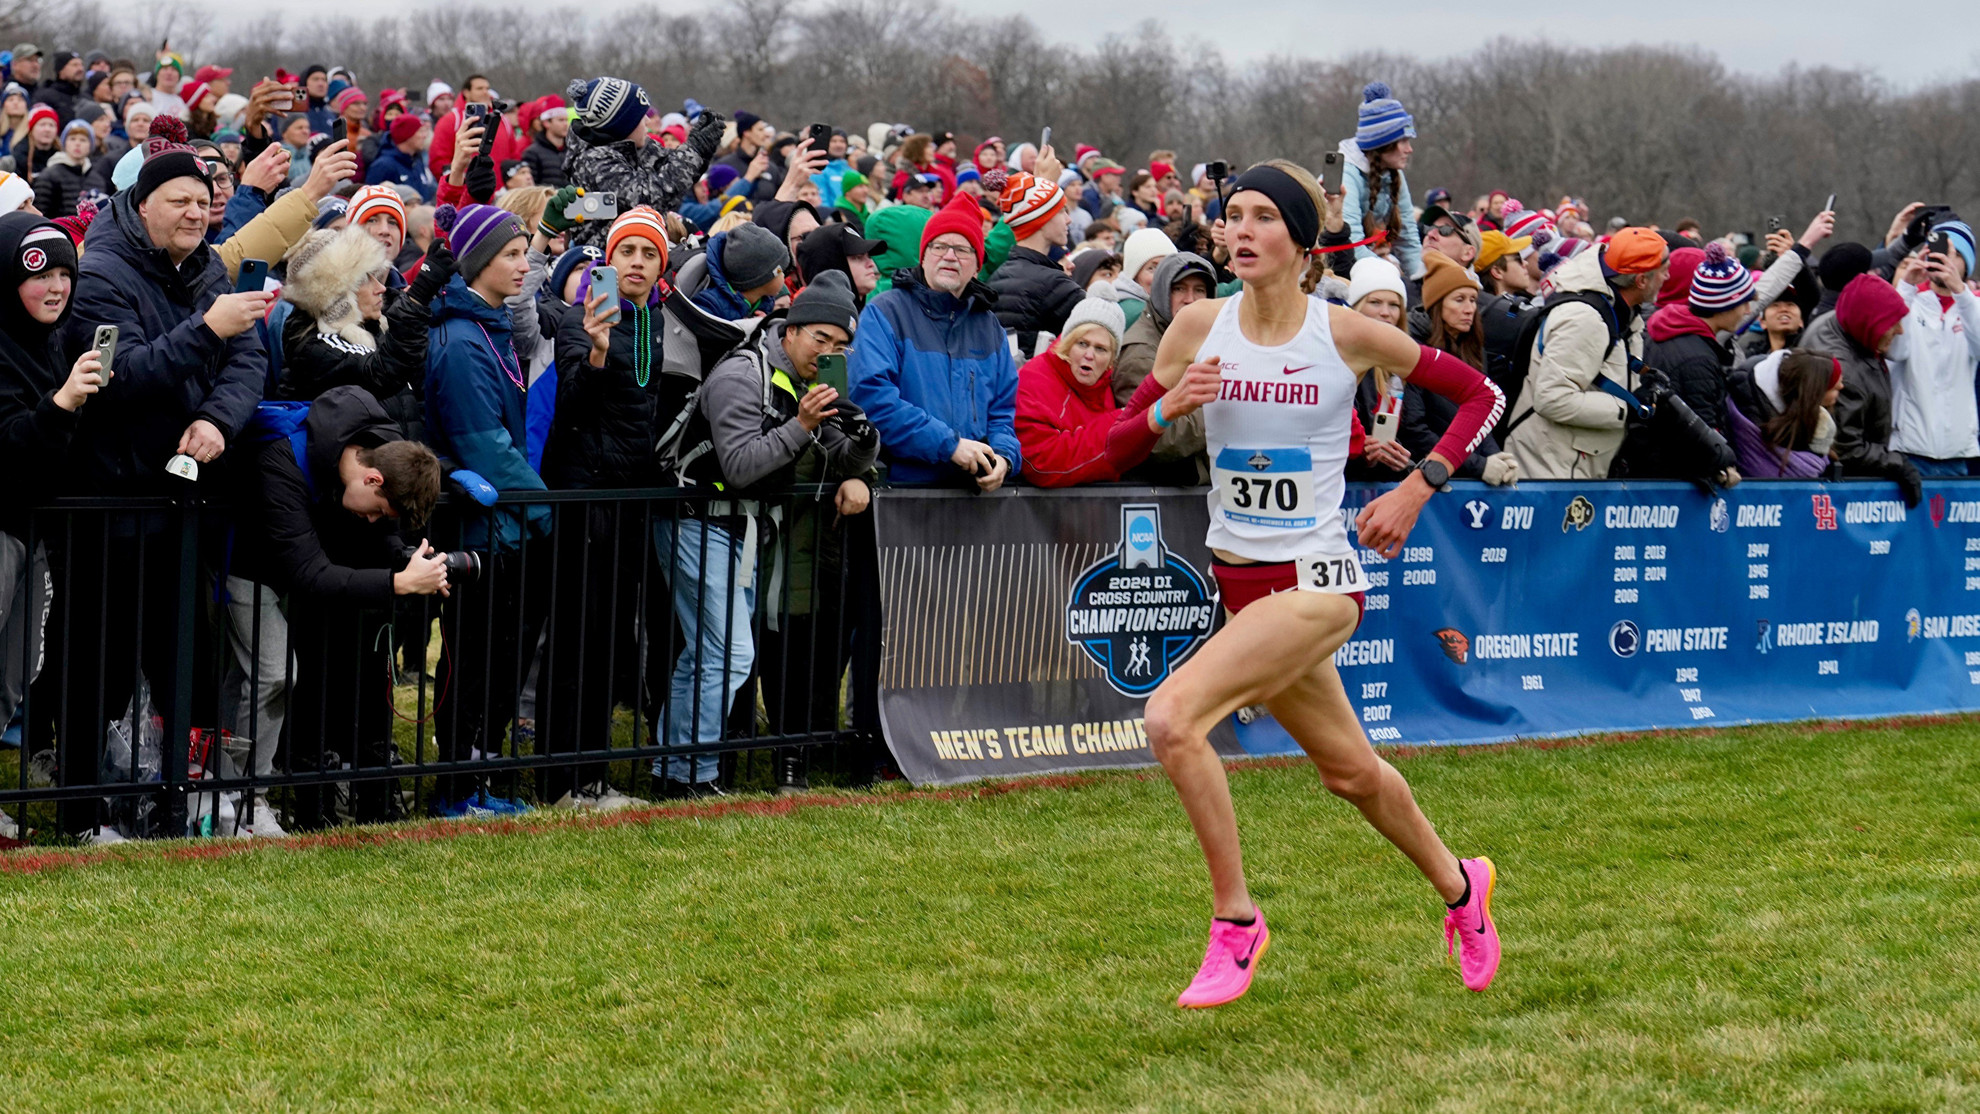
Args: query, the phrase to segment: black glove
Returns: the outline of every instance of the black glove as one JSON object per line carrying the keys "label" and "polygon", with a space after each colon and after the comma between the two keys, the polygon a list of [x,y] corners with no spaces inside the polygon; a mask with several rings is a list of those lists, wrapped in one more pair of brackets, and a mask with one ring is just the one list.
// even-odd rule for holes
{"label": "black glove", "polygon": [[1900,488],[1907,507],[1914,510],[1923,499],[1922,477],[1915,465],[1908,461],[1903,461],[1901,471],[1894,477]]}
{"label": "black glove", "polygon": [[419,271],[409,285],[408,296],[424,305],[430,305],[433,299],[447,284],[456,272],[456,262],[450,250],[445,243],[436,237],[428,248]]}
{"label": "black glove", "polygon": [[500,186],[493,160],[485,155],[477,155],[470,163],[464,175],[463,184],[471,200],[479,204],[488,204]]}

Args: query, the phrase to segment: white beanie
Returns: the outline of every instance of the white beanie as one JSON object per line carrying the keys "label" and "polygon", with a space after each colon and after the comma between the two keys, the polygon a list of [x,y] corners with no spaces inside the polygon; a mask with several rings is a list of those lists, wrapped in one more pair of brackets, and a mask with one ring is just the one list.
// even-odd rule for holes
{"label": "white beanie", "polygon": [[1123,277],[1136,280],[1142,269],[1149,261],[1176,254],[1179,250],[1161,229],[1150,227],[1137,230],[1127,237],[1122,252],[1124,263]]}
{"label": "white beanie", "polygon": [[1119,355],[1127,325],[1124,311],[1115,301],[1096,296],[1089,296],[1077,304],[1069,315],[1059,335],[1063,337],[1072,335],[1081,325],[1098,324],[1112,335],[1115,355]]}
{"label": "white beanie", "polygon": [[0,214],[12,213],[34,199],[34,189],[25,178],[10,172],[0,172]]}
{"label": "white beanie", "polygon": [[445,82],[436,80],[427,87],[426,94],[426,104],[430,106],[435,99],[441,95],[454,93],[451,87]]}
{"label": "white beanie", "polygon": [[1385,290],[1394,292],[1406,305],[1408,300],[1407,290],[1399,269],[1390,261],[1371,256],[1357,261],[1351,269],[1347,298],[1348,307],[1356,306],[1367,294]]}

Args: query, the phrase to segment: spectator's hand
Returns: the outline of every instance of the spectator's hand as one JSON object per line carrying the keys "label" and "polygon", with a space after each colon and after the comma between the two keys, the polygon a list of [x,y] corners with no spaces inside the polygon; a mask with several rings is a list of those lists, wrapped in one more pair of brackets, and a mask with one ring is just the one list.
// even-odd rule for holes
{"label": "spectator's hand", "polygon": [[109,376],[109,372],[102,366],[98,352],[93,350],[83,354],[74,364],[66,382],[55,394],[53,400],[58,407],[71,412],[77,411],[88,398],[99,391]]}
{"label": "spectator's hand", "polygon": [[811,151],[808,137],[797,144],[788,163],[785,177],[776,194],[776,200],[788,202],[798,200],[798,192],[802,185],[808,181],[813,173],[821,172],[830,160],[827,151]]}
{"label": "spectator's hand", "polygon": [[750,161],[743,176],[752,183],[767,174],[770,163],[768,151],[764,149],[760,149]]}
{"label": "spectator's hand", "polygon": [[1057,182],[1064,170],[1064,165],[1056,156],[1055,147],[1048,144],[1037,153],[1032,174],[1041,181]]}
{"label": "spectator's hand", "polygon": [[1944,296],[1953,297],[1964,288],[1963,281],[1950,265],[1944,253],[1928,252],[1923,255],[1922,259],[1927,276],[1936,292]]}
{"label": "spectator's hand", "polygon": [[1895,479],[1901,489],[1902,495],[1908,508],[1915,509],[1923,499],[1922,477],[1915,465],[1908,461],[1902,461],[1902,471]]}
{"label": "spectator's hand", "polygon": [[203,317],[204,322],[220,339],[230,339],[245,332],[264,318],[276,295],[265,291],[226,293],[216,298]]}
{"label": "spectator's hand", "polygon": [[1927,280],[1928,267],[1924,257],[1917,255],[1908,255],[1899,260],[1894,270],[1892,284],[1901,294]]}
{"label": "spectator's hand", "polygon": [[1420,472],[1413,472],[1402,484],[1372,500],[1355,519],[1361,544],[1389,559],[1398,557],[1416,521],[1422,506],[1434,492]]}
{"label": "spectator's hand", "polygon": [[1405,471],[1412,466],[1413,461],[1406,447],[1395,441],[1378,441],[1371,438],[1365,442],[1363,457],[1371,463],[1399,471]]}
{"label": "spectator's hand", "polygon": [[1765,248],[1771,257],[1777,258],[1785,254],[1796,242],[1791,233],[1784,229],[1777,229],[1767,234]]}
{"label": "spectator's hand", "polygon": [[870,504],[872,491],[862,479],[852,478],[842,482],[837,490],[835,501],[836,509],[841,516],[857,515],[865,511]]}
{"label": "spectator's hand", "polygon": [[996,458],[994,451],[984,442],[963,438],[952,453],[952,462],[959,468],[973,476],[981,477],[989,471]]}
{"label": "spectator's hand", "polygon": [[594,288],[590,292],[585,304],[583,327],[591,341],[590,364],[598,368],[604,367],[609,350],[610,334],[615,321],[603,313],[616,298],[617,292]]}
{"label": "spectator's hand", "polygon": [[313,201],[321,201],[332,193],[339,184],[355,176],[358,156],[350,149],[349,139],[326,145],[313,161],[309,174],[301,189]]}
{"label": "spectator's hand", "polygon": [[1884,243],[1887,247],[1896,243],[1903,237],[1911,221],[1919,209],[1924,208],[1924,203],[1915,201],[1902,208],[1894,218],[1887,232]]}
{"label": "spectator's hand", "polygon": [[248,98],[248,103],[244,111],[243,134],[262,135],[262,124],[278,111],[273,106],[274,102],[285,97],[293,99],[301,97],[294,87],[280,83],[271,78],[263,78],[255,84]]}
{"label": "spectator's hand", "polygon": [[408,296],[422,305],[429,305],[440,290],[446,286],[456,271],[456,261],[447,245],[436,237],[427,250],[420,269],[409,285]]}
{"label": "spectator's hand", "polygon": [[449,179],[457,184],[468,165],[479,152],[481,139],[485,133],[485,127],[481,124],[465,124],[457,133],[449,173]]}
{"label": "spectator's hand", "polygon": [[291,156],[287,148],[278,143],[268,146],[243,168],[240,180],[242,187],[251,186],[256,187],[266,194],[272,194],[288,181],[291,162]]}
{"label": "spectator's hand", "polygon": [[538,231],[552,239],[564,233],[577,222],[574,218],[566,217],[565,212],[585,191],[576,185],[567,185],[552,195],[546,204]]}
{"label": "spectator's hand", "polygon": [[1833,212],[1825,210],[1814,217],[1800,238],[1799,243],[1811,251],[1818,245],[1831,236],[1834,230],[1835,217]]}
{"label": "spectator's hand", "polygon": [[1743,479],[1737,468],[1733,466],[1729,466],[1717,473],[1716,480],[1720,486],[1728,488],[1736,487]]}
{"label": "spectator's hand", "polygon": [[1518,477],[1518,465],[1511,452],[1501,452],[1486,458],[1482,476],[1484,482],[1492,486],[1509,486],[1517,483]]}
{"label": "spectator's hand", "polygon": [[[1207,403],[1216,399],[1221,389],[1220,359],[1213,356],[1210,360],[1191,363],[1176,384],[1160,400],[1163,420],[1171,423],[1194,412]],[[1161,426],[1156,424],[1152,406],[1148,415],[1150,427],[1159,431]]]}
{"label": "spectator's hand", "polygon": [[800,400],[800,408],[796,419],[807,432],[815,434],[825,421],[838,413],[832,406],[839,396],[835,388],[827,385],[818,385],[808,390]]}
{"label": "spectator's hand", "polygon": [[987,492],[994,491],[1001,487],[1008,475],[1010,466],[1009,461],[993,452],[991,458],[994,462],[987,474],[979,475],[976,481],[980,490]]}
{"label": "spectator's hand", "polygon": [[190,457],[202,464],[216,459],[225,449],[225,440],[216,425],[205,419],[197,419],[187,427],[177,445],[176,452]]}
{"label": "spectator's hand", "polygon": [[477,156],[469,164],[462,184],[470,199],[478,204],[490,204],[500,185],[493,159]]}
{"label": "spectator's hand", "polygon": [[434,552],[426,540],[422,539],[419,548],[409,559],[406,567],[393,575],[393,590],[396,595],[430,595],[435,593],[445,596],[450,595],[446,573],[446,554]]}
{"label": "spectator's hand", "polygon": [[[1345,227],[1343,212],[1345,194],[1343,190],[1325,194],[1326,207],[1324,229],[1329,232],[1337,233]],[[1218,230],[1218,246],[1221,246],[1221,219]]]}
{"label": "spectator's hand", "polygon": [[1226,250],[1225,221],[1221,217],[1211,225],[1211,241],[1215,250],[1222,251]]}

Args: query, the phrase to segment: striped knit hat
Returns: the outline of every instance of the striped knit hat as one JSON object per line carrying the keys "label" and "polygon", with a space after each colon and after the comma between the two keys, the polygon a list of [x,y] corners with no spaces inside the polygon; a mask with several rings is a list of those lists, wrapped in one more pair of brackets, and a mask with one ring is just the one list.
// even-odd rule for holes
{"label": "striped knit hat", "polygon": [[666,269],[669,249],[665,226],[661,215],[650,206],[637,206],[620,215],[610,226],[606,243],[606,258],[608,262],[621,242],[629,238],[644,238],[655,245],[659,253],[661,271]]}
{"label": "striped knit hat", "polygon": [[[1027,172],[1010,173],[1004,181],[999,196],[999,203],[1005,214],[1005,220],[1018,240],[1022,240],[1042,229],[1053,216],[1065,207],[1066,194],[1054,181],[1038,178]],[[986,187],[997,178],[994,171],[986,182]]]}
{"label": "striped knit hat", "polygon": [[1555,227],[1542,213],[1522,208],[1517,201],[1508,199],[1504,213],[1501,219],[1502,229],[1508,237],[1515,238],[1532,235],[1543,228],[1551,230]]}
{"label": "striped knit hat", "polygon": [[621,78],[600,77],[587,82],[574,80],[567,86],[566,94],[574,108],[577,126],[588,131],[596,142],[610,143],[628,140],[642,124],[651,105],[645,92],[639,85]]}
{"label": "striped knit hat", "polygon": [[1692,278],[1688,300],[1695,316],[1706,317],[1738,307],[1753,298],[1757,282],[1750,270],[1728,254],[1723,243],[1715,241],[1705,246],[1705,260],[1699,264]]}
{"label": "striped knit hat", "polygon": [[1355,141],[1360,150],[1366,152],[1380,149],[1405,138],[1413,138],[1416,134],[1413,124],[1413,118],[1393,96],[1389,86],[1377,80],[1368,84],[1363,91],[1363,101],[1358,110],[1358,122]]}
{"label": "striped knit hat", "polygon": [[388,185],[376,184],[363,187],[354,193],[349,200],[348,223],[353,226],[362,226],[371,219],[381,214],[391,215],[403,235],[406,230],[407,217],[403,201],[396,190]]}
{"label": "striped knit hat", "polygon": [[435,214],[435,227],[448,234],[448,241],[457,261],[457,270],[464,282],[472,283],[483,269],[513,240],[528,237],[515,214],[493,206],[472,204],[457,209],[443,205]]}

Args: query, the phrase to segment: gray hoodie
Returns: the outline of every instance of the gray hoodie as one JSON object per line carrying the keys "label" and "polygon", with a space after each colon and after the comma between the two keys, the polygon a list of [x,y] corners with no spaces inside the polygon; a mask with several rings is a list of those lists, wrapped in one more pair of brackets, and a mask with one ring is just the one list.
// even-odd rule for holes
{"label": "gray hoodie", "polygon": [[[1189,275],[1200,275],[1213,295],[1216,287],[1215,268],[1195,253],[1181,252],[1164,257],[1157,265],[1151,280],[1152,291],[1144,312],[1126,332],[1112,378],[1112,387],[1117,403],[1124,407],[1144,378],[1152,372],[1162,336],[1173,318],[1171,292],[1176,282]],[[1178,460],[1200,455],[1207,451],[1202,409],[1179,419],[1161,436],[1150,455],[1155,460]],[[1208,473],[1204,469],[1202,479],[1207,483]]]}

